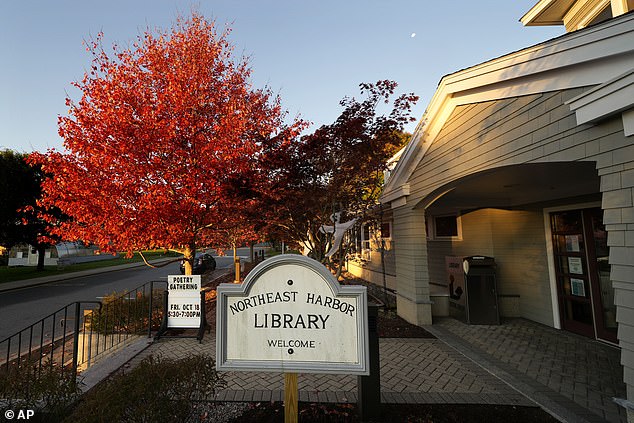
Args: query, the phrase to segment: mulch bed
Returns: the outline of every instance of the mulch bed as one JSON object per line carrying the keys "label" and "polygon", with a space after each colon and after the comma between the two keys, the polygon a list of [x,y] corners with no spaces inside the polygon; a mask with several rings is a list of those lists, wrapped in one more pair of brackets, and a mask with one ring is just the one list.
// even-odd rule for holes
{"label": "mulch bed", "polygon": [[[451,423],[463,422],[486,423],[506,422],[521,423],[542,423],[558,421],[538,407],[492,405],[484,404],[382,404],[380,417],[365,421],[370,422]],[[299,402],[299,421],[303,423],[359,422],[360,418],[356,404],[309,403]],[[377,328],[380,338],[436,338],[421,327],[408,323],[394,312],[380,307],[377,320]],[[278,402],[255,402],[249,404],[248,409],[239,417],[235,418],[230,422],[254,422],[263,423],[284,422],[284,405]],[[207,306],[207,317],[210,324],[215,327],[215,301],[208,301]],[[214,287],[223,282],[232,282],[233,274],[215,280],[209,287]],[[359,283],[359,281],[348,279],[345,283]]]}
{"label": "mulch bed", "polygon": [[379,309],[377,321],[377,330],[380,338],[434,338],[436,337],[421,327],[409,323],[397,315],[395,311],[389,310]]}
{"label": "mulch bed", "polygon": [[[381,404],[381,417],[365,420],[367,422],[449,423],[467,422],[478,423],[504,422],[521,423],[549,423],[558,421],[537,407],[526,407],[491,405],[437,404],[426,405],[404,404]],[[355,404],[333,404],[299,403],[299,421],[303,423],[326,423],[335,422],[346,423],[359,422],[360,418]],[[235,423],[242,422],[275,423],[284,422],[284,406],[280,403],[253,403],[241,416],[230,421]]]}

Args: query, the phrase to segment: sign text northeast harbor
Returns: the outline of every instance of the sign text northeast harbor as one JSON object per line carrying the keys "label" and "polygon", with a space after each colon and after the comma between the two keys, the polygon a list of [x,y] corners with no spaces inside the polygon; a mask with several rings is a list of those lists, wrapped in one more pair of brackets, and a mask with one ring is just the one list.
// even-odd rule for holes
{"label": "sign text northeast harbor", "polygon": [[266,260],[252,270],[242,284],[220,284],[217,290],[217,364],[218,370],[243,370],[315,373],[334,373],[368,375],[368,346],[367,299],[366,288],[362,286],[341,286],[327,269],[317,261],[298,255],[282,255]]}

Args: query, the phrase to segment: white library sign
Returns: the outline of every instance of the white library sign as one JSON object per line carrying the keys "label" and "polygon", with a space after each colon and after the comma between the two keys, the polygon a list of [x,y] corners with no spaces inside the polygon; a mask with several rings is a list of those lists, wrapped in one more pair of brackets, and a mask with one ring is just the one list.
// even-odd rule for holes
{"label": "white library sign", "polygon": [[168,328],[199,328],[201,324],[201,275],[168,275],[167,324]]}
{"label": "white library sign", "polygon": [[330,272],[320,263],[307,257],[296,255],[281,255],[266,260],[253,269],[242,284],[220,284],[217,289],[217,366],[219,370],[244,370],[369,375],[368,356],[367,292],[365,286],[341,286]]}

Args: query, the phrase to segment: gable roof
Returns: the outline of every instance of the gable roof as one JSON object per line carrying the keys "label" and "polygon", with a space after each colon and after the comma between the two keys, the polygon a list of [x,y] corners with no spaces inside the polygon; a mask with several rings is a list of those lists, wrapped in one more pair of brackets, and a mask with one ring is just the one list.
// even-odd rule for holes
{"label": "gable roof", "polygon": [[444,76],[414,132],[412,139],[405,149],[402,157],[384,188],[381,202],[403,205],[409,192],[408,180],[455,108],[461,105],[578,87],[593,86],[609,81],[634,69],[634,14],[627,14],[597,25],[564,35],[556,38]]}
{"label": "gable roof", "polygon": [[526,26],[561,25],[565,25],[567,32],[575,31],[620,15],[627,13],[634,9],[634,2],[631,0],[540,0],[519,20]]}
{"label": "gable roof", "polygon": [[531,8],[520,20],[525,25],[563,25],[565,15],[575,3],[577,0],[541,0]]}

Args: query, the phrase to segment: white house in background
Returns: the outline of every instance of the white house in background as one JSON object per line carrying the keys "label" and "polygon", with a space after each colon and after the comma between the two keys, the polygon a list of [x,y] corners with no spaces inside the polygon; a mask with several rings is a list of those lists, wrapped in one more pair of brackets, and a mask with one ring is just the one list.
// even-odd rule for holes
{"label": "white house in background", "polygon": [[567,34],[443,77],[411,140],[385,186],[381,201],[392,212],[398,314],[415,325],[432,324],[432,316],[465,313],[464,305],[455,300],[455,262],[472,255],[494,258],[497,287],[494,301],[501,316],[516,316],[620,346],[629,401],[634,402],[634,11],[634,0],[541,0],[520,20],[526,25],[565,25]]}
{"label": "white house in background", "polygon": [[[110,254],[102,254],[97,246],[85,246],[81,243],[75,242],[62,242],[45,249],[45,259],[44,264],[45,266],[62,264],[66,265],[94,261],[112,259],[114,256]],[[27,244],[21,244],[11,248],[9,255],[8,266],[36,266],[38,261],[38,253],[33,247]]]}

